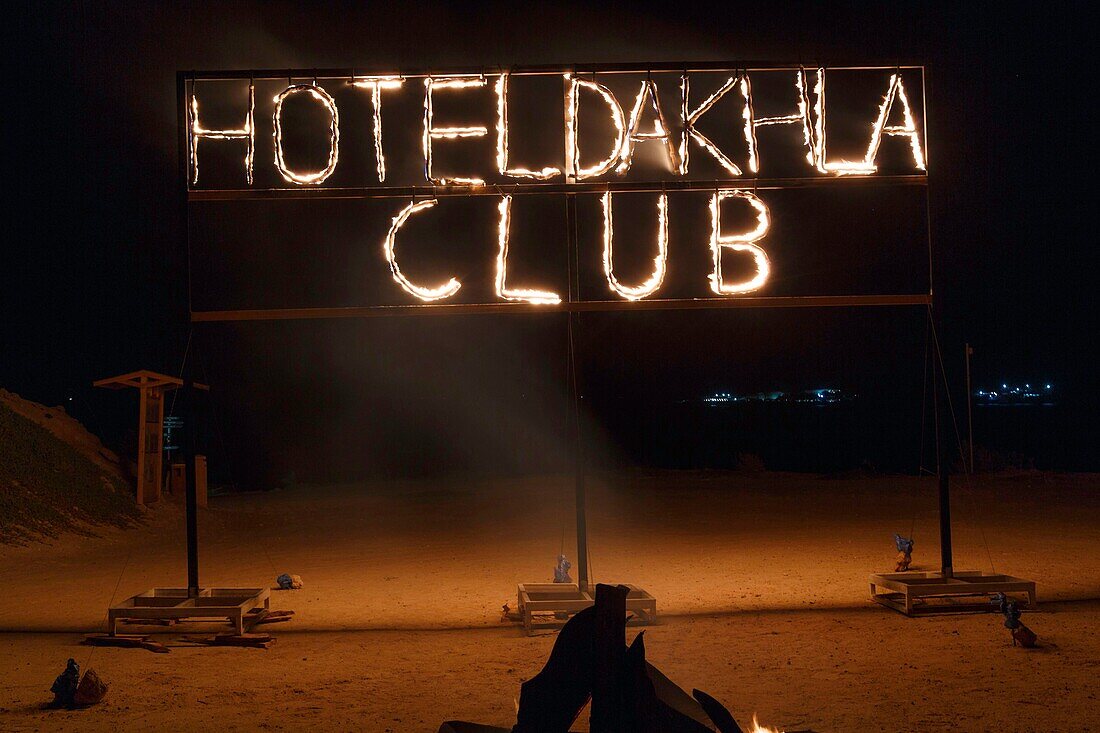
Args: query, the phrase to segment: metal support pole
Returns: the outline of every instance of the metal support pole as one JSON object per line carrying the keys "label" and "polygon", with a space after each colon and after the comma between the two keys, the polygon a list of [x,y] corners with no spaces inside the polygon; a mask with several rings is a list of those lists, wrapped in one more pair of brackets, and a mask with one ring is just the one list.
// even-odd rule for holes
{"label": "metal support pole", "polygon": [[941,462],[940,472],[938,477],[939,493],[940,542],[941,548],[941,573],[946,578],[953,577],[953,563],[949,480],[946,462]]}
{"label": "metal support pole", "polygon": [[199,596],[197,517],[197,499],[196,472],[197,466],[196,455],[198,451],[197,430],[197,395],[192,378],[188,377],[184,382],[185,398],[188,402],[188,425],[184,428],[188,438],[187,462],[185,469],[185,508],[187,549],[188,597],[194,598]]}
{"label": "metal support pole", "polygon": [[574,330],[573,320],[576,316],[572,312],[569,316],[569,350],[571,397],[572,403],[573,461],[575,492],[578,573],[578,589],[586,592],[589,586],[588,565],[585,466],[585,458],[583,448],[583,433],[581,423],[580,392],[575,361]]}
{"label": "metal support pole", "polygon": [[[575,490],[578,589],[583,592],[589,589],[586,502],[585,463],[581,417],[581,391],[576,362],[575,330],[579,330],[578,314],[570,311],[567,316],[569,381],[572,406],[572,454]],[[576,258],[577,248],[577,220],[575,195],[568,195],[566,199],[568,239],[568,281],[569,301],[574,300],[574,288],[579,286],[574,279],[578,270]]]}
{"label": "metal support pole", "polygon": [[[199,596],[198,563],[196,457],[198,451],[197,430],[197,399],[193,376],[193,361],[185,351],[183,395],[187,408],[185,412],[185,425],[182,434],[184,444],[181,452],[185,459],[185,514],[187,549],[187,579],[188,597],[193,598]],[[188,153],[188,122],[186,96],[186,75],[178,71],[176,82],[177,112],[177,147],[180,194],[180,223],[187,252],[188,281],[187,300],[188,313],[191,309],[188,191],[189,158]]]}
{"label": "metal support pole", "polygon": [[[939,391],[941,380],[946,391],[946,377],[942,367],[942,355],[939,350],[938,339],[934,339],[932,344],[933,354],[933,390],[935,442],[937,461],[941,563],[941,571],[944,578],[953,578],[953,562],[951,516],[949,477],[949,454],[946,448],[948,442],[945,438],[949,431],[940,421],[948,417],[940,408]],[[940,428],[944,426],[943,436]]]}
{"label": "metal support pole", "polygon": [[968,342],[965,347],[966,382],[967,398],[968,426],[969,466],[969,473],[973,474],[975,470],[974,457],[973,423],[972,418],[972,395],[970,358],[974,352]]}

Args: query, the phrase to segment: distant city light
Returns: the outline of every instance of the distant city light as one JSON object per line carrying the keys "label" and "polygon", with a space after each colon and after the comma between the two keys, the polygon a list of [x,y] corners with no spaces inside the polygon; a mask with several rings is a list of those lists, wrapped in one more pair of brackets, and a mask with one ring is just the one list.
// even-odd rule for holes
{"label": "distant city light", "polygon": [[1030,383],[1025,383],[1021,386],[1011,386],[1006,383],[1002,383],[1001,391],[978,389],[973,394],[976,405],[983,406],[987,405],[1002,406],[1051,405],[1055,404],[1052,383],[1044,383],[1043,389],[1032,388]]}
{"label": "distant city light", "polygon": [[823,405],[836,404],[856,399],[856,394],[833,388],[819,388],[788,393],[783,391],[763,392],[748,394],[736,394],[728,392],[718,392],[702,398],[702,402],[709,404],[736,403],[774,403]]}

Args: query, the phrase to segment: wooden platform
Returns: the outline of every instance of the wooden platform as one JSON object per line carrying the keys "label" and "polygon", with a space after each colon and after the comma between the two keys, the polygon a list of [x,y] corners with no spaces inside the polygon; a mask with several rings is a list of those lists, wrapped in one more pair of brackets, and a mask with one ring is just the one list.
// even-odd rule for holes
{"label": "wooden platform", "polygon": [[[560,628],[575,613],[594,605],[594,585],[588,591],[580,591],[577,584],[559,583],[526,583],[518,585],[517,598],[517,614],[527,633],[540,629]],[[646,591],[631,584],[624,584],[630,589],[627,598],[627,610],[642,624],[656,623],[657,618],[656,599]]]}
{"label": "wooden platform", "polygon": [[108,613],[108,634],[114,637],[118,619],[153,620],[212,619],[228,619],[234,626],[238,635],[245,634],[244,624],[246,615],[256,609],[268,610],[270,606],[270,590],[266,588],[201,588],[198,597],[188,598],[187,588],[154,588],[111,607]]}
{"label": "wooden platform", "polygon": [[918,616],[948,613],[967,613],[992,612],[998,610],[990,601],[994,594],[1003,593],[1018,600],[1020,609],[1033,610],[1037,605],[1035,582],[1006,575],[988,574],[981,571],[957,571],[948,579],[938,572],[911,572],[874,574],[869,577],[871,600],[910,616]]}

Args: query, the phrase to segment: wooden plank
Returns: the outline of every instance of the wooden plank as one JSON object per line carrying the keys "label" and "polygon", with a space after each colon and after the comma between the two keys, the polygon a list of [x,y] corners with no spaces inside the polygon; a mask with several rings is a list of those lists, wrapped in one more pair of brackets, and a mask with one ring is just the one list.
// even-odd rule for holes
{"label": "wooden plank", "polygon": [[257,648],[267,648],[276,642],[276,638],[268,634],[240,634],[232,633],[230,634],[219,634],[212,637],[192,636],[186,636],[182,638],[190,642],[210,646],[227,646]]}
{"label": "wooden plank", "polygon": [[85,636],[82,644],[94,646],[104,646],[128,648],[139,648],[158,653],[168,653],[169,649],[162,644],[152,641],[145,636],[131,635],[90,634]]}

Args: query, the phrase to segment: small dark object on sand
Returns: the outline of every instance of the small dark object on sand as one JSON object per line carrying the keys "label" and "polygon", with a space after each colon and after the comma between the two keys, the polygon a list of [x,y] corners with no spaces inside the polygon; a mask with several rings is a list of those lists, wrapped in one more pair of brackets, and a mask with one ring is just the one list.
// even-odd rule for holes
{"label": "small dark object on sand", "polygon": [[1010,599],[1003,593],[996,593],[991,601],[1005,617],[1004,626],[1010,630],[1013,646],[1019,645],[1025,648],[1032,648],[1036,646],[1037,640],[1037,635],[1020,621],[1021,612],[1016,601]]}
{"label": "small dark object on sand", "polygon": [[50,690],[55,696],[49,707],[57,709],[83,707],[93,705],[101,701],[107,693],[108,686],[98,676],[94,670],[90,669],[81,676],[79,665],[71,657],[67,663],[65,671],[56,678]]}
{"label": "small dark object on sand", "polygon": [[74,659],[70,658],[64,671],[57,676],[50,690],[55,696],[51,706],[56,708],[72,706],[74,697],[80,682],[80,675],[79,666]]}
{"label": "small dark object on sand", "polygon": [[913,538],[906,538],[895,532],[894,539],[898,553],[895,559],[895,572],[902,572],[908,571],[912,560],[911,554],[913,549],[914,543]]}
{"label": "small dark object on sand", "polygon": [[280,590],[295,590],[300,589],[304,586],[300,576],[285,573],[277,577],[277,584]]}
{"label": "small dark object on sand", "polygon": [[556,565],[554,569],[554,583],[573,583],[569,573],[571,568],[571,564],[564,554],[559,554]]}
{"label": "small dark object on sand", "polygon": [[74,695],[73,704],[78,707],[84,707],[96,704],[102,701],[108,690],[107,684],[100,679],[94,670],[88,669],[82,677]]}

